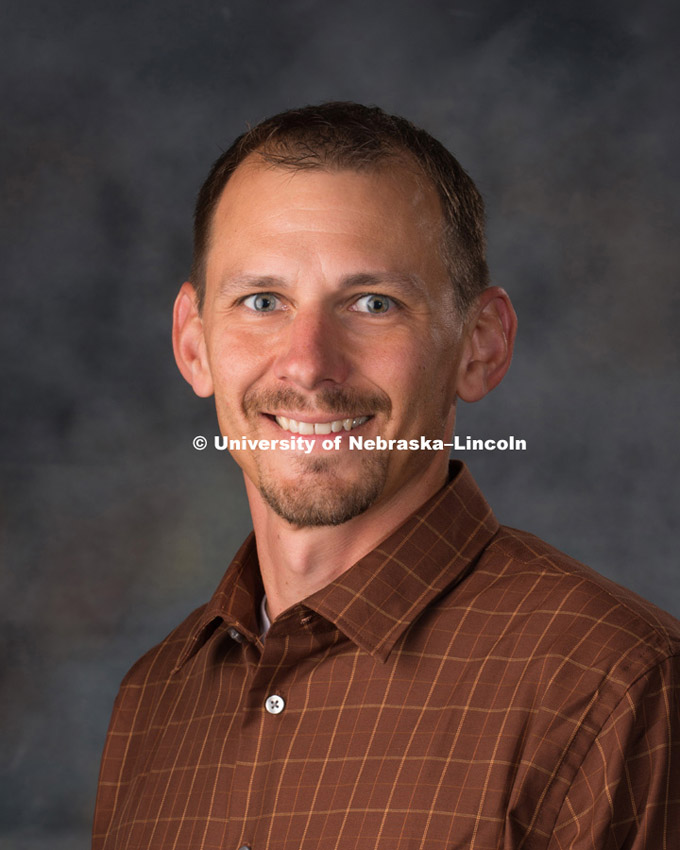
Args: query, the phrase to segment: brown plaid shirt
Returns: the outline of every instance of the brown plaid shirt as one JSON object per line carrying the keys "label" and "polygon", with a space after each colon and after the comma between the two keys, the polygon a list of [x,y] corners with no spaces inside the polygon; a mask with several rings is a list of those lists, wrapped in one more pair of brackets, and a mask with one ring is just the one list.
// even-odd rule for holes
{"label": "brown plaid shirt", "polygon": [[322,590],[281,614],[262,642],[257,615],[262,589],[253,537],[245,541],[213,598],[138,662],[124,680],[115,705],[103,759],[94,828],[94,850],[237,850],[245,845],[256,850],[377,850],[464,848],[468,850],[596,849],[675,850],[680,847],[680,623],[528,534],[499,526],[465,467],[453,465],[453,480],[371,553]]}

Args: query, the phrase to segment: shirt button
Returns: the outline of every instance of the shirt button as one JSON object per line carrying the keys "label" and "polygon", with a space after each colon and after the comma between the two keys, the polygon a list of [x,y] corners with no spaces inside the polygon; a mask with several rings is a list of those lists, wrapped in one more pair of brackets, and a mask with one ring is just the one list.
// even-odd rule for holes
{"label": "shirt button", "polygon": [[265,702],[265,707],[268,712],[272,714],[278,714],[282,712],[285,706],[285,702],[282,697],[275,695],[270,695]]}
{"label": "shirt button", "polygon": [[252,849],[248,846],[250,845],[243,845],[238,849],[241,850],[250,850]]}
{"label": "shirt button", "polygon": [[235,642],[242,643],[244,639],[240,632],[231,626],[228,630],[229,635]]}

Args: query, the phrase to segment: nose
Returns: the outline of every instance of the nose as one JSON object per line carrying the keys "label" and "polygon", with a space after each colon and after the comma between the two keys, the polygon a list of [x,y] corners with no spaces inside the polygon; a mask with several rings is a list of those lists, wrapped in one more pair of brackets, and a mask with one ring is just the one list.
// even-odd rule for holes
{"label": "nose", "polygon": [[278,379],[295,385],[302,389],[311,390],[326,382],[341,384],[347,379],[350,370],[348,354],[339,322],[319,308],[299,309],[293,320],[289,322],[280,340],[280,348],[274,364],[276,375]]}

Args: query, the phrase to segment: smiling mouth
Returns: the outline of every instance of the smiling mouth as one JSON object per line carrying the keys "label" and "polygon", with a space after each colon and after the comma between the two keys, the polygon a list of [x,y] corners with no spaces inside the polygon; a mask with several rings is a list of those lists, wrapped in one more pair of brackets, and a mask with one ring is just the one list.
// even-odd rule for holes
{"label": "smiling mouth", "polygon": [[288,417],[280,416],[272,417],[281,428],[292,433],[306,435],[323,435],[343,431],[349,431],[360,426],[369,420],[372,416],[362,416],[351,418],[339,419],[327,422],[319,422],[315,423],[311,422],[299,421]]}

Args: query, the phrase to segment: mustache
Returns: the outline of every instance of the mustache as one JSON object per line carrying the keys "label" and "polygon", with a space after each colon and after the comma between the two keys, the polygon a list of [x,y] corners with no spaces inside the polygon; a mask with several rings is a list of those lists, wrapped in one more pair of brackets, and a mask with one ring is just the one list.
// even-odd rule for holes
{"label": "mustache", "polygon": [[389,397],[383,393],[370,393],[342,387],[324,387],[308,397],[290,387],[277,389],[250,389],[245,393],[242,404],[246,416],[256,415],[263,410],[284,410],[290,413],[306,413],[321,412],[332,415],[336,414],[351,417],[379,413],[391,415],[392,406]]}

